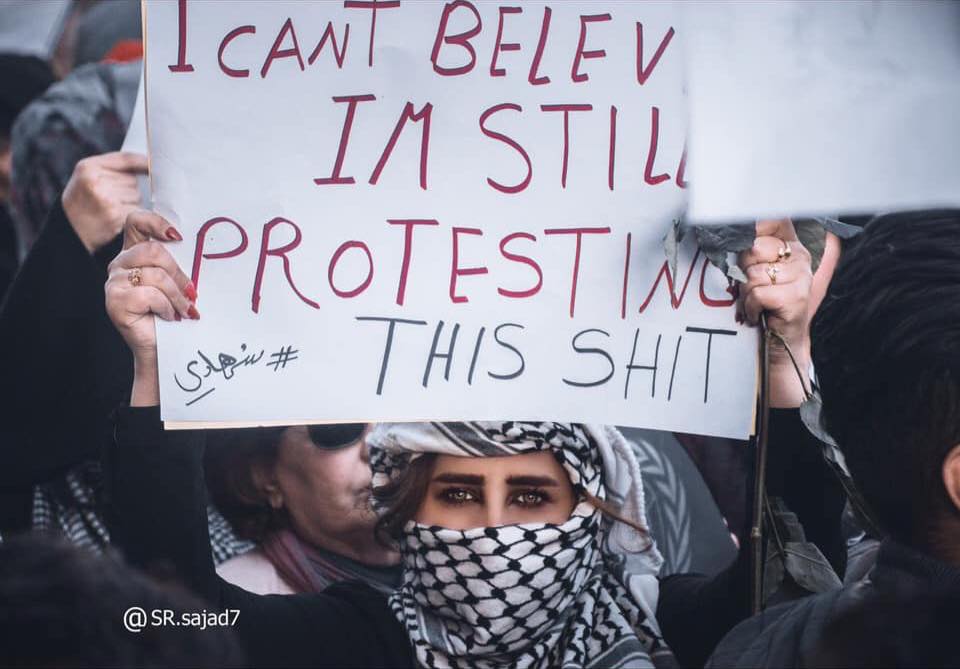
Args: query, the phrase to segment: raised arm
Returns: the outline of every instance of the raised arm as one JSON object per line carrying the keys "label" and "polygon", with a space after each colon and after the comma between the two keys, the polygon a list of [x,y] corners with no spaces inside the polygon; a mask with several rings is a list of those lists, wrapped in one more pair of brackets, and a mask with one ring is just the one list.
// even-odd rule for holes
{"label": "raised arm", "polygon": [[181,580],[212,602],[218,601],[218,586],[209,545],[202,464],[203,450],[202,432],[164,432],[160,419],[155,317],[172,320],[199,316],[192,301],[197,297],[188,279],[158,239],[176,239],[180,235],[159,216],[139,210],[129,215],[125,228],[123,249],[110,265],[105,291],[107,312],[134,357],[134,374],[129,408],[118,411],[115,441],[109,449],[106,463],[112,536],[133,564],[145,568],[161,561],[172,567]]}
{"label": "raised arm", "polygon": [[[771,413],[769,427],[768,494],[782,498],[803,524],[808,540],[815,543],[842,576],[845,559],[840,523],[844,500],[842,489],[820,455],[820,444],[801,422],[798,409],[809,386],[810,358],[809,324],[818,300],[817,282],[828,282],[833,258],[823,267],[824,275],[813,276],[809,254],[798,240],[793,225],[788,219],[758,221],[756,240],[752,248],[742,253],[738,262],[750,281],[741,288],[740,314],[749,322],[758,325],[761,313],[766,313],[768,327],[780,334],[789,346],[797,367],[780,340],[772,347],[770,359]],[[662,579],[657,615],[664,637],[683,665],[701,666],[725,634],[750,613],[748,595],[750,574],[748,552],[742,549],[733,565],[713,578],[699,574],[679,574]],[[744,504],[749,504],[748,495],[744,495]]]}
{"label": "raised arm", "polygon": [[146,157],[116,152],[80,161],[62,197],[57,201],[43,229],[9,291],[0,312],[0,367],[9,390],[0,406],[0,488],[29,487],[87,459],[97,459],[110,434],[109,414],[130,386],[130,355],[104,311],[103,292],[107,259],[116,254],[118,246],[115,242],[126,215],[139,199],[135,175],[146,170]]}
{"label": "raised arm", "polygon": [[811,270],[810,255],[798,240],[795,229],[789,219],[758,221],[756,240],[752,248],[740,255],[740,263],[750,281],[742,288],[742,302],[747,320],[756,325],[761,313],[766,313],[768,327],[783,338],[795,357],[792,361],[786,347],[778,337],[773,339],[770,350],[770,413],[767,473],[767,492],[772,497],[781,497],[803,526],[807,540],[815,543],[842,579],[846,562],[846,550],[841,527],[841,516],[845,502],[844,490],[821,456],[821,443],[803,426],[798,409],[810,387],[810,323],[828,284],[839,252],[837,240],[828,234],[825,255],[815,276]]}

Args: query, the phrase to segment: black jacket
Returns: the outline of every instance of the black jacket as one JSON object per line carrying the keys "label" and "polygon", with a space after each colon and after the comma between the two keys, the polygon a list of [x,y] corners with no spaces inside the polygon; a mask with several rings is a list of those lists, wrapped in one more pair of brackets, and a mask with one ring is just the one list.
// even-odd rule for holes
{"label": "black jacket", "polygon": [[[841,522],[845,499],[842,488],[821,455],[821,443],[805,428],[797,409],[772,409],[769,416],[768,493],[782,499],[803,525],[807,540],[817,545],[842,579],[846,558]],[[701,574],[675,574],[661,580],[657,616],[664,638],[682,666],[703,666],[717,645],[732,628],[750,616],[750,550],[741,550],[734,564],[714,577]],[[750,501],[749,486],[741,493],[745,509]]]}
{"label": "black jacket", "polygon": [[41,234],[25,260],[0,308],[0,362],[4,391],[0,403],[0,532],[28,528],[33,485],[51,480],[86,460],[97,459],[111,435],[110,412],[129,395],[133,375],[131,354],[106,315],[104,299],[105,268],[120,248],[120,238],[91,257],[68,221],[58,198]]}
{"label": "black jacket", "polygon": [[[881,546],[876,564],[867,579],[838,590],[771,608],[739,624],[723,639],[714,652],[707,666],[716,667],[798,667],[819,666],[826,650],[823,643],[828,627],[841,615],[849,612],[861,602],[908,597],[915,593],[936,593],[940,596],[960,598],[960,570],[901,544],[887,540]],[[890,633],[897,634],[895,620],[890,626]],[[908,617],[911,612],[904,610],[901,614]]]}

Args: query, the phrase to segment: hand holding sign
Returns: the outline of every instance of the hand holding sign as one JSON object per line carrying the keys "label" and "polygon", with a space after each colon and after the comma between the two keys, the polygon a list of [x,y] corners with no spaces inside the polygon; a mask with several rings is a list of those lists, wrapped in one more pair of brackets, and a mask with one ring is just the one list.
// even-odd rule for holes
{"label": "hand holding sign", "polygon": [[163,217],[139,209],[129,215],[124,226],[124,249],[109,265],[109,277],[105,287],[107,312],[133,353],[138,368],[156,369],[157,361],[154,315],[166,320],[198,319],[199,315],[193,303],[196,299],[196,291],[191,281],[180,269],[170,253],[159,240],[175,241],[179,234]]}
{"label": "hand holding sign", "polygon": [[136,153],[122,152],[113,152],[83,159],[76,166],[65,188],[62,198],[64,211],[81,241],[90,253],[95,252],[113,240],[123,227],[127,214],[140,205],[140,192],[136,176],[148,173],[147,157]]}
{"label": "hand holding sign", "polygon": [[[768,327],[784,338],[794,355],[801,370],[805,373],[809,370],[810,360],[809,326],[812,315],[809,304],[813,279],[810,254],[801,243],[790,219],[759,220],[756,225],[757,233],[753,246],[740,254],[739,263],[749,280],[740,289],[741,307],[747,321],[754,325],[758,324],[761,313],[766,313]],[[770,352],[771,407],[798,407],[804,398],[804,391],[786,349],[778,339],[771,341]]]}

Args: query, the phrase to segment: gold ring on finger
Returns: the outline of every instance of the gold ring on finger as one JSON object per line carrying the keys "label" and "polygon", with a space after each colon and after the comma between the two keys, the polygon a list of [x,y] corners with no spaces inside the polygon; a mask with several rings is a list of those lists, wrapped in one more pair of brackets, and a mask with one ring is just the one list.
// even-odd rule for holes
{"label": "gold ring on finger", "polygon": [[775,264],[770,264],[767,268],[766,272],[770,279],[772,285],[777,285],[777,277],[780,271],[780,267]]}
{"label": "gold ring on finger", "polygon": [[782,260],[790,258],[792,251],[789,245],[785,244],[783,247],[778,250],[778,259]]}
{"label": "gold ring on finger", "polygon": [[129,270],[127,278],[131,285],[135,287],[141,285],[142,281],[142,268],[136,267]]}

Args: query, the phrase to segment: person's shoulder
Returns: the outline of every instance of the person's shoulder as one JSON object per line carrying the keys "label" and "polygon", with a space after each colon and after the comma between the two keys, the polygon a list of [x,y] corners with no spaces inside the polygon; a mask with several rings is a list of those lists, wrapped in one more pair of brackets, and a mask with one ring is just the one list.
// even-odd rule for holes
{"label": "person's shoulder", "polygon": [[227,606],[237,606],[240,633],[253,666],[409,667],[413,665],[412,648],[405,628],[391,609],[387,596],[362,583],[344,582],[332,586],[320,593],[257,596],[228,585],[228,591],[238,596]]}
{"label": "person's shoulder", "polygon": [[291,621],[295,620],[312,628],[318,623],[329,629],[338,629],[349,635],[359,632],[361,637],[372,631],[386,631],[389,638],[395,637],[397,631],[406,643],[406,633],[391,606],[386,594],[361,581],[343,581],[335,583],[318,593],[299,593],[287,595],[268,594],[254,599],[261,610],[272,612]]}
{"label": "person's shoulder", "polygon": [[228,559],[217,567],[217,573],[221,578],[250,592],[262,595],[272,594],[287,595],[294,594],[294,590],[282,577],[260,548],[255,549]]}
{"label": "person's shoulder", "polygon": [[409,648],[409,639],[405,629],[391,605],[388,596],[374,588],[366,582],[349,580],[335,583],[324,590],[323,595],[339,602],[341,611],[366,625],[378,636],[385,646],[395,648]]}
{"label": "person's shoulder", "polygon": [[304,594],[289,596],[281,599],[294,600],[293,606],[300,610],[316,637],[317,630],[323,630],[324,638],[337,642],[328,644],[322,654],[323,663],[338,666],[391,666],[404,667],[413,666],[413,656],[408,633],[391,606],[387,595],[360,581],[343,581],[332,585],[319,594]]}
{"label": "person's shoulder", "polygon": [[806,656],[816,645],[827,623],[836,609],[839,602],[850,594],[846,589],[838,589],[774,606],[751,617],[734,627],[720,642],[707,663],[707,667],[752,667],[797,666],[800,658]]}
{"label": "person's shoulder", "polygon": [[383,592],[379,591],[366,582],[355,580],[335,582],[323,591],[324,595],[347,603],[368,615],[379,618],[381,617],[395,620],[395,616],[389,604],[388,598]]}

